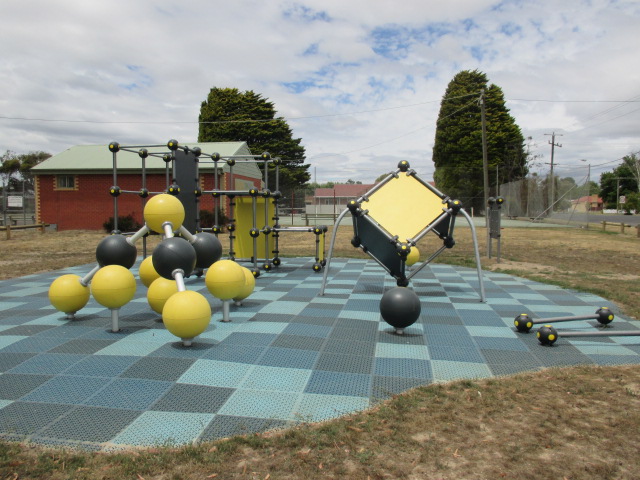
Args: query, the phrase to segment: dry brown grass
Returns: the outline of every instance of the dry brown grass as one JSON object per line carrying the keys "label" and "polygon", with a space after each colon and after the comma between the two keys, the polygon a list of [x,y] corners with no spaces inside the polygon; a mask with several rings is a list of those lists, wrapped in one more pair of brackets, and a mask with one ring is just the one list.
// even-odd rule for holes
{"label": "dry brown grass", "polygon": [[[418,388],[382,403],[368,411],[324,423],[180,448],[157,448],[110,454],[93,454],[0,442],[0,479],[196,479],[213,478],[263,479],[334,478],[365,479],[401,478],[414,479],[636,479],[640,470],[640,370],[637,366],[552,368],[505,378],[455,382]],[[503,231],[501,264],[483,257],[483,267],[577,289],[592,291],[618,303],[628,315],[640,316],[640,270],[639,239],[629,236],[574,229],[514,228]],[[4,278],[94,261],[95,244],[105,235],[91,232],[27,233],[10,241],[0,240],[0,261]],[[458,228],[458,245],[441,256],[439,260],[473,267],[468,228]],[[288,255],[313,255],[313,243],[308,234],[283,236],[282,251]],[[349,244],[350,228],[342,227],[335,256],[358,254]],[[420,244],[423,256],[437,244]],[[478,230],[483,254],[485,249],[484,229]]]}

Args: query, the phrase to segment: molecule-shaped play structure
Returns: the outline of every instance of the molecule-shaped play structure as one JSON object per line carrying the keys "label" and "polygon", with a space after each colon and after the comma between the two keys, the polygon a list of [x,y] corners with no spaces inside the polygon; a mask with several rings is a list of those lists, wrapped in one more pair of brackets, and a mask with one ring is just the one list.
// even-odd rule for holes
{"label": "molecule-shaped play structure", "polygon": [[73,275],[63,275],[50,284],[49,295],[51,304],[70,318],[87,304],[91,294],[98,303],[110,309],[112,313],[112,332],[119,331],[118,310],[134,298],[136,290],[136,281],[129,269],[134,265],[137,258],[136,241],[153,231],[164,236],[151,255],[142,261],[139,268],[140,280],[148,288],[147,299],[152,310],[162,315],[163,322],[168,331],[180,338],[185,346],[190,346],[194,338],[205,331],[211,319],[212,313],[209,301],[200,293],[187,290],[184,279],[190,276],[195,269],[208,269],[205,278],[206,286],[213,296],[223,301],[223,321],[229,321],[229,301],[240,302],[251,294],[255,285],[255,278],[251,271],[230,260],[220,260],[223,248],[215,235],[204,232],[192,234],[183,226],[185,211],[180,201],[174,195],[160,194],[149,199],[144,208],[145,225],[131,237],[115,234],[105,238],[98,245],[96,251],[97,266],[83,278]]}

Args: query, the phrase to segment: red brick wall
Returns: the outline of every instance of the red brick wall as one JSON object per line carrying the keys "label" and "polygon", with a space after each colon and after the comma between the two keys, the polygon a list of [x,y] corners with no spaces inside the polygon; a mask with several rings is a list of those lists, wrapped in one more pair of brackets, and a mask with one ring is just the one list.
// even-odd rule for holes
{"label": "red brick wall", "polygon": [[[36,175],[37,188],[36,211],[36,221],[57,225],[59,230],[84,229],[89,230],[103,230],[103,224],[114,214],[114,199],[108,192],[113,183],[113,174],[88,174],[84,175],[76,175],[75,190],[57,190],[55,187],[56,175]],[[137,194],[123,193],[118,198],[118,216],[125,216],[131,214],[138,222],[143,223],[143,209],[142,200]],[[118,174],[118,185],[121,190],[139,191],[142,185],[141,175],[136,174]],[[147,189],[151,192],[162,192],[166,186],[166,178],[164,174],[147,174]],[[211,196],[204,194],[200,199],[200,209],[213,209],[213,200]],[[200,175],[205,189],[213,189],[213,174]],[[234,174],[234,178],[252,181],[256,187],[260,186],[260,180],[243,177]],[[226,185],[226,181],[221,181],[221,185]]]}

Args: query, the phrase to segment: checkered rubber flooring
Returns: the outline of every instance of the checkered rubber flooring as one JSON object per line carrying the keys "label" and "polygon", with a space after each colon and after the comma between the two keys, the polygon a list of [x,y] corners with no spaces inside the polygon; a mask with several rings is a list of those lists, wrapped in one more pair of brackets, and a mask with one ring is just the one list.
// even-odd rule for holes
{"label": "checkered rubber flooring", "polygon": [[[48,284],[63,273],[87,274],[90,265],[0,282],[0,438],[97,450],[111,450],[133,446],[181,444],[289,426],[301,422],[324,420],[362,409],[414,386],[463,378],[491,377],[547,367],[581,364],[606,365],[640,363],[640,337],[560,338],[552,348],[539,345],[534,333],[516,334],[512,318],[526,312],[535,318],[592,314],[600,306],[614,307],[604,299],[498,273],[485,272],[487,303],[479,303],[477,273],[474,269],[437,265],[422,270],[411,282],[422,301],[422,317],[400,337],[379,316],[379,301],[384,291],[396,285],[375,262],[357,259],[333,259],[325,296],[318,296],[323,275],[312,272],[312,258],[285,259],[280,269],[260,276],[254,293],[239,307],[231,306],[231,323],[222,323],[221,303],[207,292],[202,278],[188,278],[186,288],[203,292],[210,299],[214,313],[210,326],[188,349],[163,328],[158,316],[147,307],[145,287],[140,283],[134,300],[120,310],[120,333],[110,333],[111,313],[93,300],[71,321],[48,304]],[[617,317],[610,328],[627,330],[640,328],[640,323]],[[558,325],[564,329],[594,329],[595,320]]]}

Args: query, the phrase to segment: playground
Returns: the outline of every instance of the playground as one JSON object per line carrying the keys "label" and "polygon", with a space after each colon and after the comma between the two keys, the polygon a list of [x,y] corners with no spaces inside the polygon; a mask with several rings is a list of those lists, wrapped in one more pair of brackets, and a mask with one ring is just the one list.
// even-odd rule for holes
{"label": "playground", "polygon": [[[1,306],[0,327],[1,392],[5,392],[0,417],[3,438],[43,445],[107,451],[162,445],[190,444],[328,420],[373,408],[394,396],[418,386],[452,381],[486,379],[552,367],[639,364],[640,345],[637,322],[621,313],[617,306],[601,296],[564,289],[499,272],[484,271],[481,278],[475,268],[438,264],[405,266],[403,257],[389,272],[379,259],[334,257],[320,274],[317,256],[283,257],[276,267],[256,277],[254,290],[238,306],[215,294],[204,277],[184,275],[170,267],[164,277],[177,277],[178,289],[209,296],[213,314],[200,333],[185,335],[176,332],[150,309],[138,274],[141,258],[136,259],[130,269],[138,284],[132,297],[113,305],[93,297],[72,317],[50,302],[50,285],[64,274],[85,278],[94,266],[87,264],[6,280],[0,283]],[[386,317],[380,298],[407,278],[419,302],[417,318],[400,328]],[[579,316],[561,328],[582,331],[591,337],[558,338],[544,346],[534,332],[519,332],[513,318],[526,316],[538,320]],[[603,308],[612,313],[604,326],[594,315],[594,310]],[[452,227],[435,232],[446,243],[453,231]],[[113,310],[120,310],[117,327],[113,322]],[[624,330],[628,336],[614,336]]]}

